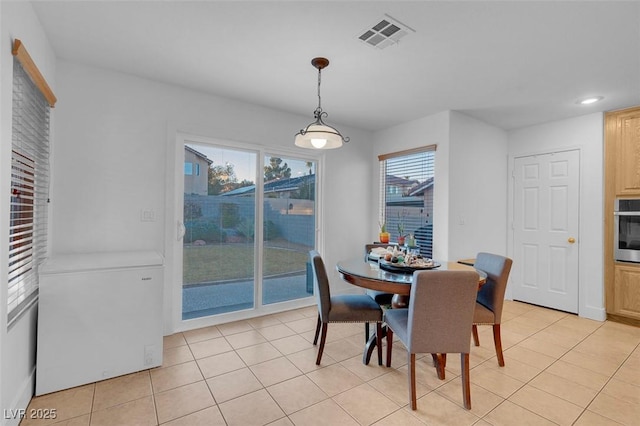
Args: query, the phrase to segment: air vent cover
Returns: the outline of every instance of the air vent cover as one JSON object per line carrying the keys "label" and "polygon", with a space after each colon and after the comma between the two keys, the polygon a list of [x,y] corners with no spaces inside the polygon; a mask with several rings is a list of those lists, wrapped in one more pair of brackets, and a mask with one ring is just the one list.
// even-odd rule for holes
{"label": "air vent cover", "polygon": [[378,20],[371,26],[365,29],[358,34],[358,39],[370,46],[379,49],[383,49],[393,44],[397,44],[399,40],[408,34],[416,31],[406,25],[401,23],[386,13],[382,18]]}

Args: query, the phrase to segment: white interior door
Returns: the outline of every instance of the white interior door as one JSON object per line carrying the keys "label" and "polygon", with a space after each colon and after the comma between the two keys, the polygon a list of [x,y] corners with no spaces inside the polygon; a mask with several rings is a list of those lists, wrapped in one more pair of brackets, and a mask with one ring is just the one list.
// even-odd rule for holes
{"label": "white interior door", "polygon": [[560,152],[516,158],[514,162],[514,261],[511,282],[514,301],[518,300],[574,313],[578,313],[579,229],[579,150]]}

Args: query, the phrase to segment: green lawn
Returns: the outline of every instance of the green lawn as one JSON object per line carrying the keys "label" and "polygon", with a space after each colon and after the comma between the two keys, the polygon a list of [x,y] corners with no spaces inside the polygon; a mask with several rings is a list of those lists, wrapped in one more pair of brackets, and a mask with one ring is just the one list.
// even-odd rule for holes
{"label": "green lawn", "polygon": [[[188,284],[246,278],[251,278],[254,274],[254,249],[253,245],[237,244],[222,244],[218,245],[196,246],[185,246],[183,252],[183,283]],[[264,270],[263,275],[267,276],[300,271],[305,271],[308,258],[308,250],[298,251],[273,247],[265,247],[263,264]]]}

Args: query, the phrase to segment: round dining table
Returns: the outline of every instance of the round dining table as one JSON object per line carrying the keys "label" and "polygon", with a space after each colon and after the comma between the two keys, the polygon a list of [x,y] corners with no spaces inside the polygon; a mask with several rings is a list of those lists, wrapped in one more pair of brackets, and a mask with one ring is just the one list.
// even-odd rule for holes
{"label": "round dining table", "polygon": [[[374,259],[360,257],[337,262],[336,268],[344,280],[358,287],[394,294],[391,308],[407,308],[414,272],[425,270],[470,270],[478,273],[478,290],[486,282],[487,278],[486,272],[476,269],[472,266],[455,262],[441,261],[435,261],[436,267],[428,269],[407,269],[403,271],[399,271],[391,265],[387,268]],[[363,363],[368,364],[372,353],[375,348],[376,342],[375,336],[372,336],[366,344],[363,356]]]}

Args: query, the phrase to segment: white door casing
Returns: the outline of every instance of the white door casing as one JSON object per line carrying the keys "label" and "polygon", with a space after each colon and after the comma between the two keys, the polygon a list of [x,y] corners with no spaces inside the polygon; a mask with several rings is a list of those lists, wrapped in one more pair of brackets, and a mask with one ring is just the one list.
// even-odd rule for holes
{"label": "white door casing", "polygon": [[511,282],[513,299],[574,313],[578,313],[579,265],[579,178],[580,154],[579,149],[514,158],[513,172],[514,186],[513,226],[514,236],[514,260]]}

